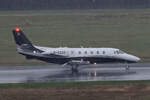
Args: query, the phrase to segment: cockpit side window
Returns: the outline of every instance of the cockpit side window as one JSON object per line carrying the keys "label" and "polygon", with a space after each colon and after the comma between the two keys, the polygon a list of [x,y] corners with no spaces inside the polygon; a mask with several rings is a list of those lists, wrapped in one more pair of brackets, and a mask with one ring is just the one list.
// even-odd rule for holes
{"label": "cockpit side window", "polygon": [[119,51],[118,50],[119,54],[124,54],[124,52],[120,50]]}
{"label": "cockpit side window", "polygon": [[120,50],[116,50],[115,52],[114,50],[114,54],[124,54],[124,52]]}

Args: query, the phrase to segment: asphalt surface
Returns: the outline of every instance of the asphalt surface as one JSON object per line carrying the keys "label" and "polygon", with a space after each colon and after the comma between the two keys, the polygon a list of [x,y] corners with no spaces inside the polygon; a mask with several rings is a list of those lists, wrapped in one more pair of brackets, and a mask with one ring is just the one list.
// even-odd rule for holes
{"label": "asphalt surface", "polygon": [[119,80],[150,80],[150,63],[138,63],[136,64],[129,64],[130,68],[129,70],[125,70],[125,64],[104,64],[83,66],[79,67],[79,72],[77,73],[72,72],[70,66],[48,65],[50,66],[0,66],[0,83],[19,83],[38,82],[65,82],[84,81],[100,81]]}

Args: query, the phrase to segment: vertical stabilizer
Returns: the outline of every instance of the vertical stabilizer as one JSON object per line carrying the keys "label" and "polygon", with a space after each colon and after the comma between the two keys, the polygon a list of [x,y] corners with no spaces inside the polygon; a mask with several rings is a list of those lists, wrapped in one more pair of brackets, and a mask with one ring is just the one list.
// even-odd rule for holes
{"label": "vertical stabilizer", "polygon": [[17,28],[13,30],[13,33],[16,44],[20,46],[23,44],[29,45],[33,45],[31,43],[24,34],[22,30],[19,28]]}
{"label": "vertical stabilizer", "polygon": [[17,48],[19,52],[31,52],[29,53],[34,52],[40,52],[38,53],[42,52],[42,51],[34,47],[32,44],[24,34],[24,32],[19,28],[15,28],[13,31],[13,33],[14,39],[17,45]]}

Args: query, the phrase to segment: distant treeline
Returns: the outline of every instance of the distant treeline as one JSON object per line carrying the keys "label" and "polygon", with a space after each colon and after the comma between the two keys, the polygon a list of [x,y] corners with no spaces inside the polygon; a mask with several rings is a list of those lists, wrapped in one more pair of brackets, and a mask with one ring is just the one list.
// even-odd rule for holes
{"label": "distant treeline", "polygon": [[1,0],[0,3],[0,10],[18,10],[37,9],[102,9],[109,8],[107,9],[120,8],[150,8],[150,0]]}

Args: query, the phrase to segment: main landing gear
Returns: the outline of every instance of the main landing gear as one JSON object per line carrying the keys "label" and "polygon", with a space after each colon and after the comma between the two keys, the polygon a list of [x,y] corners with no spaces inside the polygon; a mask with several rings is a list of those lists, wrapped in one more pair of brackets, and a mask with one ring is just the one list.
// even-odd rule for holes
{"label": "main landing gear", "polygon": [[78,73],[78,69],[79,65],[77,64],[72,64],[71,67],[72,73]]}

